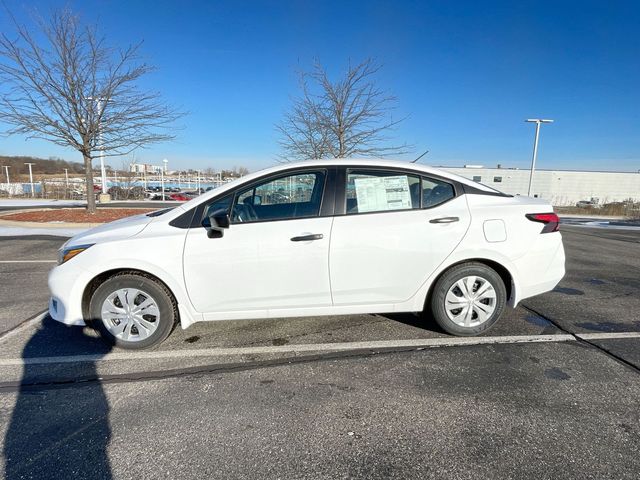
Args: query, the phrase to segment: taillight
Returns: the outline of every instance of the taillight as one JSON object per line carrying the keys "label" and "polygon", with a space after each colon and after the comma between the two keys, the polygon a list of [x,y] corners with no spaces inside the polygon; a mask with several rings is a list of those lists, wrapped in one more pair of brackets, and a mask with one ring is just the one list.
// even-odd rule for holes
{"label": "taillight", "polygon": [[531,221],[543,223],[544,227],[540,233],[547,233],[559,231],[559,217],[554,213],[538,213],[536,214],[526,214],[526,217]]}

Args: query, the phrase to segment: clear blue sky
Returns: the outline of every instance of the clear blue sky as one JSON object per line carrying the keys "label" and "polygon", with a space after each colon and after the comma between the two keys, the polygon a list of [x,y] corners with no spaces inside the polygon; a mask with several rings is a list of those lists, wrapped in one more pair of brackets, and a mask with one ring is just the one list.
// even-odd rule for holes
{"label": "clear blue sky", "polygon": [[[276,1],[266,2],[162,1],[60,1],[40,2],[4,0],[21,20],[35,7],[44,15],[52,6],[70,4],[87,22],[97,21],[112,44],[123,46],[144,39],[143,54],[160,69],[146,83],[162,92],[169,102],[189,111],[177,141],[141,151],[137,158],[155,163],[167,157],[172,168],[221,168],[240,164],[254,170],[273,164],[278,148],[275,127],[296,91],[295,68],[307,68],[316,56],[336,75],[351,58],[354,62],[372,56],[384,65],[378,82],[399,99],[398,115],[410,115],[395,133],[398,141],[416,145],[416,155],[429,148],[425,163],[437,165],[481,164],[526,167],[530,162],[533,126],[522,121],[529,117],[553,118],[557,123],[542,128],[539,168],[640,170],[640,1],[417,1]],[[57,156],[80,161],[79,154],[38,141],[0,137],[0,154]],[[5,32],[10,25],[4,13],[0,13],[0,29]]]}

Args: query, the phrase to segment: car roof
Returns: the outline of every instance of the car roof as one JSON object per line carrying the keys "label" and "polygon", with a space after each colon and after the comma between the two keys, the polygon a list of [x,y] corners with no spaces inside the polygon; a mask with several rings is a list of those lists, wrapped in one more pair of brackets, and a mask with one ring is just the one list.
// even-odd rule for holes
{"label": "car roof", "polygon": [[470,185],[478,189],[493,192],[497,190],[456,174],[437,168],[422,164],[398,160],[390,159],[350,158],[335,158],[333,159],[310,160],[287,163],[282,163],[277,166],[265,169],[255,173],[256,177],[275,172],[284,168],[305,168],[311,166],[337,166],[344,165],[362,167],[397,168],[413,170],[427,174],[432,174],[451,179],[463,184]]}
{"label": "car roof", "polygon": [[206,192],[175,209],[177,214],[180,210],[184,211],[209,199],[223,194],[227,191],[258,178],[285,170],[300,168],[337,166],[344,165],[351,167],[370,167],[407,169],[422,173],[435,175],[472,186],[476,189],[494,193],[498,191],[490,187],[455,174],[436,168],[427,165],[398,160],[382,159],[344,158],[309,160],[293,162],[286,162],[251,173]]}

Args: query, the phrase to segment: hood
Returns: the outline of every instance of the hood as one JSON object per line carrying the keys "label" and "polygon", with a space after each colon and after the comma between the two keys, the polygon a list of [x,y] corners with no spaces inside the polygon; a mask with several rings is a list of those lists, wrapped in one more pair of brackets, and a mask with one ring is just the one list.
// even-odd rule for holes
{"label": "hood", "polygon": [[153,221],[155,217],[150,217],[146,213],[125,218],[104,224],[90,229],[71,238],[63,247],[67,247],[76,245],[102,243],[102,242],[125,239],[133,236],[141,232],[147,225]]}

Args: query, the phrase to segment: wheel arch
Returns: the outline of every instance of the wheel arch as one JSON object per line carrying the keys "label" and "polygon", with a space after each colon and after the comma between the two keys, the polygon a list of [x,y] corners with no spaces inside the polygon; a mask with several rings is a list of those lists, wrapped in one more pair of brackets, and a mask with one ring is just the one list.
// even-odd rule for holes
{"label": "wheel arch", "polygon": [[163,285],[170,294],[175,307],[176,315],[178,316],[177,321],[180,321],[180,309],[178,307],[179,303],[175,294],[168,284],[163,281],[157,276],[143,270],[128,268],[115,268],[101,273],[92,278],[86,285],[82,295],[82,314],[85,321],[91,321],[90,308],[90,302],[93,294],[99,286],[107,280],[117,275],[128,274],[146,277]]}
{"label": "wheel arch", "polygon": [[442,276],[448,272],[452,268],[467,263],[478,263],[483,264],[496,271],[503,281],[507,294],[507,304],[513,306],[515,297],[516,289],[513,275],[507,267],[497,261],[485,258],[470,258],[458,261],[449,265],[445,268],[434,278],[429,287],[424,303],[423,310],[429,306],[433,292],[435,286]]}

